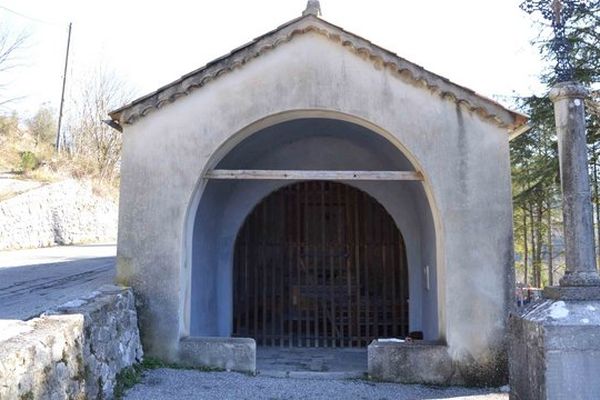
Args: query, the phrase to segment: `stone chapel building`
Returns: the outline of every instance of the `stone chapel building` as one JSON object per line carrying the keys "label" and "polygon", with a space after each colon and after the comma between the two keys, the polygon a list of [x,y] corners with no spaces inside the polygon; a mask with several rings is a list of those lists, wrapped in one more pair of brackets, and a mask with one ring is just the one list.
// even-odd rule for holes
{"label": "stone chapel building", "polygon": [[[257,347],[266,346],[303,347],[369,347],[369,372],[380,379],[432,383],[498,383],[506,379],[505,323],[513,299],[511,179],[509,161],[509,140],[525,130],[527,118],[322,19],[313,0],[303,15],[110,114],[110,124],[123,132],[117,282],[133,287],[137,295],[142,338],[146,354],[173,361],[253,371]],[[411,343],[376,341],[385,338],[404,338],[410,333],[425,340]]]}

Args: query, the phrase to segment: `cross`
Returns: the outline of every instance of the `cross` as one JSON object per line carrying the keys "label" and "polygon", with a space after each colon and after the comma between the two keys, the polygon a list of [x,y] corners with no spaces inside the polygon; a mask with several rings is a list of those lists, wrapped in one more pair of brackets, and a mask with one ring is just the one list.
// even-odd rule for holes
{"label": "cross", "polygon": [[318,16],[322,14],[319,0],[308,0],[306,8],[302,15],[304,16],[307,15],[311,15]]}
{"label": "cross", "polygon": [[[572,46],[566,34],[566,22],[577,12],[586,10],[588,1],[584,0],[525,0],[520,6],[521,9],[530,14],[539,11],[545,19],[551,21],[552,26],[554,33],[554,37],[551,42],[551,49],[555,54],[557,63],[555,69],[557,76],[559,82],[569,81],[573,79],[573,67],[570,55],[572,50]],[[590,0],[596,2],[599,0]]]}

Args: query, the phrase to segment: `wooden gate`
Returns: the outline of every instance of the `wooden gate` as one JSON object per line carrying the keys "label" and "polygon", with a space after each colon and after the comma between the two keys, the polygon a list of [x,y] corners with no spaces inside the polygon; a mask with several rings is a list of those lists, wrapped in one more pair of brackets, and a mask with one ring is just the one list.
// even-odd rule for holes
{"label": "wooden gate", "polygon": [[255,338],[258,345],[310,347],[365,347],[376,337],[404,337],[408,330],[408,276],[404,241],[393,220],[381,205],[364,192],[340,183],[321,181],[310,181],[290,185],[271,194],[256,207],[246,220],[238,235],[234,257],[234,336]]}

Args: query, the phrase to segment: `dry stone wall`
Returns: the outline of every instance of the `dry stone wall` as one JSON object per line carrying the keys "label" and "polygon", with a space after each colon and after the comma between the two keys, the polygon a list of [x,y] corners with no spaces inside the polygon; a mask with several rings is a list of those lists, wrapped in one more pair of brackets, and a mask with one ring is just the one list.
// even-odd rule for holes
{"label": "dry stone wall", "polygon": [[123,369],[141,361],[143,355],[138,328],[134,297],[131,289],[108,285],[79,300],[72,301],[29,321],[14,321],[0,320],[0,400],[25,399],[112,399],[117,374]]}
{"label": "dry stone wall", "polygon": [[90,184],[73,180],[69,180],[48,185],[28,191],[4,201],[0,202],[0,250],[45,247],[49,246],[91,242],[111,242],[116,241],[118,212],[118,204],[94,194]]}

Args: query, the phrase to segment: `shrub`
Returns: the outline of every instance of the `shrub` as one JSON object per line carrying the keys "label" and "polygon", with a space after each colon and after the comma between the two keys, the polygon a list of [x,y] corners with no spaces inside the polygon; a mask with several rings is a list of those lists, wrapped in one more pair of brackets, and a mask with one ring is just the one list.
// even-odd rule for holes
{"label": "shrub", "polygon": [[33,152],[29,151],[25,151],[20,153],[20,166],[21,172],[27,172],[32,171],[39,167],[40,163],[39,159],[36,156]]}

